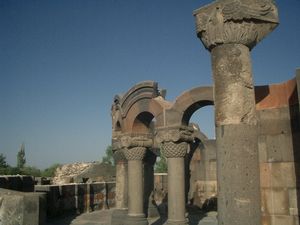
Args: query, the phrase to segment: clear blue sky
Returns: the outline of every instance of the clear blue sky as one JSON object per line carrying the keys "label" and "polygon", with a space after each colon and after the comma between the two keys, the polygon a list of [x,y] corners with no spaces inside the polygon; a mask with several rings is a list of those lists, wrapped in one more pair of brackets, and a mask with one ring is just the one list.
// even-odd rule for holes
{"label": "clear blue sky", "polygon": [[[195,33],[195,23],[191,11],[212,1],[192,0],[179,1],[169,0],[25,0],[0,0],[0,152],[6,156],[9,164],[15,165],[17,152],[21,143],[25,142],[27,164],[43,168],[55,163],[65,163],[79,161],[91,161],[100,159],[111,140],[111,126],[110,109],[114,95],[126,91],[134,84],[144,80],[156,80],[160,87],[167,89],[167,99],[172,101],[182,92],[193,87],[212,84],[210,55],[204,48]],[[279,0],[278,2],[281,24],[274,32],[255,48],[252,53],[255,84],[278,83],[294,77],[296,67],[300,67],[300,0]],[[209,136],[213,136],[212,109],[204,109],[194,114],[193,119],[201,122],[200,126]]]}

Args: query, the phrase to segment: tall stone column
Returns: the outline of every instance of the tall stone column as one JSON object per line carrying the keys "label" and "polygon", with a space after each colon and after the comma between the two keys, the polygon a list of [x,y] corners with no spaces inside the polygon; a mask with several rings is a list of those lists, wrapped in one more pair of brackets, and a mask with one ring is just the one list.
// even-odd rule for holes
{"label": "tall stone column", "polygon": [[250,51],[253,47],[277,26],[278,22],[277,10],[272,0],[220,0],[195,11],[197,34],[206,48],[211,52],[214,83],[215,112],[217,157],[218,199],[218,225],[261,225],[258,151],[258,145],[257,141],[258,135],[255,105],[255,99],[252,74]]}
{"label": "tall stone column", "polygon": [[127,219],[128,209],[128,171],[127,160],[121,147],[120,141],[117,137],[112,140],[112,145],[113,155],[116,167],[116,189],[115,193],[116,193],[115,197],[116,203],[116,208],[112,213],[111,224],[114,225],[123,225],[125,220]]}
{"label": "tall stone column", "polygon": [[136,137],[124,136],[121,140],[122,144],[124,147],[124,152],[125,156],[128,161],[128,216],[125,223],[127,225],[148,225],[148,222],[145,216],[143,209],[143,199],[144,195],[143,190],[144,186],[143,185],[143,159],[146,153],[146,149],[152,145],[152,140],[148,138],[142,137]]}
{"label": "tall stone column", "polygon": [[158,140],[162,145],[162,150],[164,155],[167,159],[168,169],[168,218],[167,225],[186,225],[189,223],[185,217],[185,171],[184,158],[187,152],[188,144],[193,139],[191,135],[192,129],[183,126],[181,127],[167,127],[159,131],[157,136]]}
{"label": "tall stone column", "polygon": [[118,149],[120,150],[114,151],[113,155],[116,167],[116,208],[120,209],[124,209],[128,208],[127,197],[127,190],[128,186],[127,182],[128,178],[127,169],[127,159],[126,159],[122,149]]}

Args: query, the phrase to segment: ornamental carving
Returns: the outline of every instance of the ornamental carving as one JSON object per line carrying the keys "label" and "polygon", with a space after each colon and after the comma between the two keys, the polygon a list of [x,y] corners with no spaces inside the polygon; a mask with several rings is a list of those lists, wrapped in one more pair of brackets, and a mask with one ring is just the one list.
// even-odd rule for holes
{"label": "ornamental carving", "polygon": [[119,150],[113,152],[113,157],[116,164],[120,162],[126,162],[127,160],[126,158],[123,150],[119,149]]}
{"label": "ornamental carving", "polygon": [[128,161],[133,160],[143,160],[144,157],[146,153],[146,148],[144,147],[135,147],[131,148],[125,148],[123,149],[124,153],[125,156]]}
{"label": "ornamental carving", "polygon": [[175,143],[171,141],[172,142],[166,142],[162,144],[162,149],[163,153],[166,158],[181,158],[185,156],[187,151],[188,143],[184,142]]}
{"label": "ornamental carving", "polygon": [[192,142],[193,140],[193,135],[192,137],[193,132],[193,128],[192,127],[182,126],[178,126],[174,127],[167,127],[160,129],[159,130],[156,135],[156,140],[158,143],[171,142]]}
{"label": "ornamental carving", "polygon": [[194,16],[196,17],[196,24],[197,34],[206,48],[210,50],[217,45],[233,43],[246,45],[251,49],[277,26],[279,22],[277,9],[273,1],[274,0],[220,0],[199,9],[194,12]]}
{"label": "ornamental carving", "polygon": [[130,134],[125,134],[120,137],[120,144],[122,148],[142,147],[148,147],[146,148],[152,147],[153,143],[153,141],[150,135],[144,134],[136,134],[138,135]]}

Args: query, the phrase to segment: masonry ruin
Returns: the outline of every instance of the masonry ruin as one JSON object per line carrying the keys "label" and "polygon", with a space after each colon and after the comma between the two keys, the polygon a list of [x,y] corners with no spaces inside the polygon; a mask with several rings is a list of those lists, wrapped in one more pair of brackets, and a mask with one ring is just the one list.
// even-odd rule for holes
{"label": "masonry ruin", "polygon": [[[190,223],[186,218],[186,205],[188,201],[188,189],[186,183],[190,183],[194,202],[198,199],[200,205],[206,200],[217,196],[218,216],[218,225],[299,225],[299,178],[300,116],[299,112],[300,88],[300,70],[297,70],[294,78],[283,83],[263,86],[254,86],[253,83],[250,51],[279,24],[276,6],[272,0],[259,1],[255,0],[220,0],[194,11],[197,35],[205,47],[211,54],[214,85],[207,87],[199,87],[189,90],[178,96],[174,102],[170,102],[165,99],[165,91],[159,89],[157,82],[147,81],[135,85],[123,95],[117,95],[112,106],[112,141],[116,165],[116,205],[118,209],[113,213],[112,224],[147,225],[148,200],[153,188],[153,166],[161,151],[167,159],[168,167],[168,225],[185,225]],[[216,140],[209,140],[190,123],[190,118],[197,110],[210,105],[214,105]],[[191,154],[201,154],[201,163],[191,174],[192,179],[187,182],[187,158],[191,158]],[[195,146],[201,146],[200,150],[195,151]],[[196,175],[197,170],[202,170]]]}
{"label": "masonry ruin", "polygon": [[[105,182],[93,178],[87,182],[86,176],[92,178],[95,174],[95,169],[77,177],[61,176],[73,183],[52,185],[41,182],[36,186],[32,176],[0,176],[0,224],[11,225],[44,225],[50,217],[65,216],[71,213],[76,216],[82,213],[100,210],[108,212],[105,219],[97,214],[93,220],[75,223],[69,221],[63,224],[99,224],[126,225],[188,225],[299,225],[300,179],[300,69],[296,69],[296,74],[283,83],[255,87],[253,83],[250,52],[258,43],[278,25],[277,9],[272,0],[219,0],[194,11],[197,35],[207,50],[211,53],[214,85],[203,87],[198,87],[185,91],[172,102],[165,100],[166,91],[159,88],[155,81],[145,81],[135,85],[122,95],[116,95],[111,108],[112,122],[112,145],[116,169],[116,181]],[[201,130],[201,125],[191,123],[190,119],[196,111],[208,106],[214,107],[216,139],[208,139]],[[157,159],[162,154],[167,158],[168,174],[154,174],[154,166]],[[200,216],[200,220],[192,222],[188,214],[194,206],[214,213]],[[159,218],[168,219],[151,222],[151,218]]]}

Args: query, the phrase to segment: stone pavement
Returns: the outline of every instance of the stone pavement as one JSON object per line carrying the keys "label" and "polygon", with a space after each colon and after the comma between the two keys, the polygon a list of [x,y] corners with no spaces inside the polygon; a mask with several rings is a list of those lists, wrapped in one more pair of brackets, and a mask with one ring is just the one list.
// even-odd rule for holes
{"label": "stone pavement", "polygon": [[[114,209],[110,210],[105,210],[95,211],[90,213],[86,213],[79,215],[67,216],[64,218],[48,221],[46,225],[110,225],[111,214],[113,210]],[[217,225],[216,212],[212,212],[205,215],[197,214],[189,215],[189,217],[190,225]],[[153,218],[149,219],[149,225],[162,225],[166,222],[166,218]]]}

